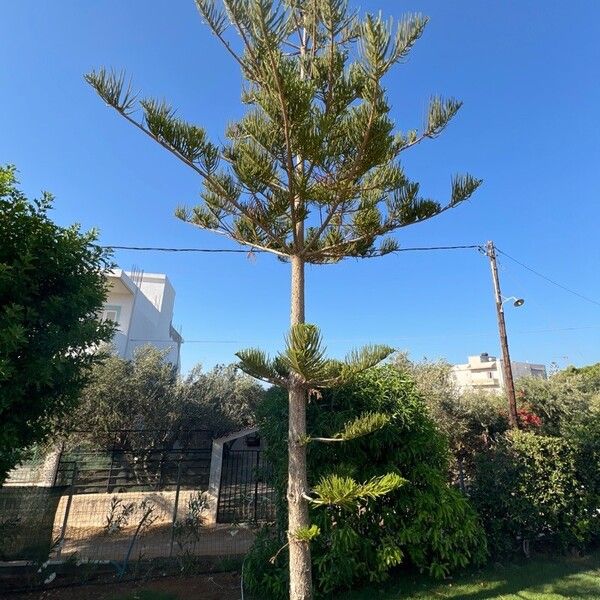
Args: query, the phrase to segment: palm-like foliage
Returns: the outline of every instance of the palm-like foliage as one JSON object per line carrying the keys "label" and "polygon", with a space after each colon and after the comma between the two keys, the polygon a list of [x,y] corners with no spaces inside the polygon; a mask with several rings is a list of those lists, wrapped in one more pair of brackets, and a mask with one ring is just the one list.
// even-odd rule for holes
{"label": "palm-like foliage", "polygon": [[[344,361],[326,360],[317,329],[304,324],[304,264],[334,263],[345,258],[379,256],[399,249],[396,240],[388,236],[398,229],[433,217],[471,197],[481,181],[467,174],[453,176],[447,200],[440,202],[421,194],[419,182],[411,181],[401,165],[401,154],[422,141],[438,137],[461,107],[461,101],[432,97],[423,126],[407,131],[396,131],[382,80],[394,66],[405,59],[424,30],[428,19],[418,14],[403,17],[395,26],[380,15],[361,15],[349,9],[348,0],[195,0],[202,19],[240,67],[245,83],[241,98],[247,109],[242,118],[227,127],[225,143],[212,143],[203,128],[180,118],[168,103],[138,96],[124,74],[101,68],[85,77],[106,103],[196,172],[202,179],[201,205],[177,208],[176,215],[185,222],[224,235],[244,245],[268,251],[292,263],[291,328],[285,351],[272,361],[261,350],[249,349],[238,354],[247,373],[290,389],[290,475],[288,489],[290,533],[291,598],[307,600],[311,597],[308,537],[297,532],[308,532],[305,411],[308,392],[344,382],[351,375],[377,363],[390,353],[390,348],[373,346],[354,353]],[[354,425],[354,434],[371,430],[382,423],[372,416]]]}
{"label": "palm-like foliage", "polygon": [[272,359],[262,350],[253,348],[237,352],[241,368],[253,376],[273,384],[288,388],[296,384],[303,386],[306,390],[339,386],[356,374],[376,365],[393,353],[394,349],[384,345],[371,345],[353,351],[342,361],[325,358],[326,349],[323,345],[319,329],[313,324],[298,324],[291,327],[284,352]]}
{"label": "palm-like foliage", "polygon": [[[379,15],[360,18],[348,9],[346,0],[320,0],[313,2],[262,0],[196,0],[202,18],[240,64],[246,83],[242,98],[248,109],[245,115],[226,129],[227,140],[222,146],[210,142],[204,128],[182,120],[166,102],[139,98],[123,74],[100,69],[85,77],[108,104],[196,171],[203,178],[202,205],[178,209],[176,216],[202,228],[225,234],[241,243],[283,256],[300,255],[306,263],[331,263],[347,257],[364,257],[384,254],[397,248],[396,241],[383,237],[397,229],[430,218],[470,197],[481,182],[469,175],[454,176],[448,200],[443,204],[421,195],[419,183],[409,180],[400,162],[401,153],[425,139],[437,137],[462,106],[458,100],[432,97],[422,129],[395,132],[382,79],[394,65],[405,58],[424,31],[428,19],[417,14],[402,18],[395,29]],[[300,234],[298,223],[307,225]]]}
{"label": "palm-like foliage", "polygon": [[359,483],[350,477],[342,477],[335,475],[323,477],[313,489],[315,497],[312,501],[317,506],[322,505],[337,506],[347,509],[353,509],[360,501],[377,498],[399,488],[407,481],[395,473],[389,473],[382,476],[372,478],[364,483]]}

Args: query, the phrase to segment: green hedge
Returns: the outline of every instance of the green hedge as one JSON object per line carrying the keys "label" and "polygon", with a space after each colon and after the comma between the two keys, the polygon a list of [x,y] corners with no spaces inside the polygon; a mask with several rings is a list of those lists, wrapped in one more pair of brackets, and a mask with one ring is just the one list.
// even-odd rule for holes
{"label": "green hedge", "polygon": [[[320,527],[320,535],[312,542],[313,574],[317,594],[326,595],[335,590],[353,587],[361,582],[383,581],[392,567],[405,562],[434,576],[444,576],[453,570],[484,559],[486,555],[485,537],[475,512],[464,497],[447,483],[449,454],[445,438],[438,432],[412,382],[395,368],[387,366],[368,370],[345,387],[324,393],[322,399],[310,401],[308,409],[308,431],[312,436],[328,437],[342,428],[343,424],[367,411],[382,412],[391,416],[391,422],[381,430],[358,439],[336,444],[310,443],[308,452],[309,484],[314,484],[320,477],[334,473],[362,481],[390,472],[397,473],[407,480],[406,484],[394,492],[375,500],[362,502],[352,510],[333,507],[311,509],[311,521]],[[249,587],[262,597],[287,598],[287,556],[285,550],[285,519],[281,518],[278,529],[260,535],[246,563],[245,580]],[[285,516],[285,486],[287,474],[287,396],[282,390],[271,390],[260,409],[261,430],[277,474],[281,516]]]}

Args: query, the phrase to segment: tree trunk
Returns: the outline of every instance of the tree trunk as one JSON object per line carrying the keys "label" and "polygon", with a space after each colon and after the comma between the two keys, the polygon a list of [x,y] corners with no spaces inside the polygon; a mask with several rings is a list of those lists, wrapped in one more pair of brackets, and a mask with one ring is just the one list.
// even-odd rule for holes
{"label": "tree trunk", "polygon": [[[288,503],[288,530],[290,582],[290,600],[312,600],[312,584],[311,563],[309,543],[297,540],[293,535],[297,530],[309,526],[308,504],[303,495],[308,493],[307,478],[306,446],[303,440],[306,434],[306,392],[300,384],[293,383],[289,390],[288,483],[287,497]],[[291,325],[304,323],[304,260],[298,256],[291,256]]]}

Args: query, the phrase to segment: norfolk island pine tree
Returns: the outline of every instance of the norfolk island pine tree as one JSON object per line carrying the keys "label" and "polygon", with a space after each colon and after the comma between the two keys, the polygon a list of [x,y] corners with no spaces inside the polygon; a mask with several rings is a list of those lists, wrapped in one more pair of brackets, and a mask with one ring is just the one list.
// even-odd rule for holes
{"label": "norfolk island pine tree", "polygon": [[[166,102],[143,98],[134,93],[124,74],[102,68],[85,76],[105,102],[197,173],[203,181],[202,204],[191,208],[177,208],[176,216],[186,222],[225,235],[241,244],[274,254],[291,265],[291,327],[285,352],[272,360],[257,348],[238,353],[242,368],[254,376],[289,389],[288,537],[290,562],[290,599],[306,600],[312,597],[310,545],[309,501],[335,502],[307,484],[306,449],[311,440],[306,431],[306,405],[309,393],[340,383],[351,374],[375,365],[393,350],[383,346],[370,346],[350,354],[346,361],[326,360],[317,327],[305,324],[305,263],[330,264],[348,257],[369,258],[397,251],[397,242],[388,235],[401,228],[433,217],[467,200],[482,182],[468,174],[453,176],[449,198],[445,204],[420,196],[419,183],[409,180],[400,163],[400,154],[424,140],[437,137],[462,106],[458,100],[432,97],[422,131],[395,132],[381,79],[397,64],[405,59],[425,29],[427,18],[417,14],[402,17],[395,26],[380,15],[359,15],[343,0],[195,0],[202,19],[238,65],[245,81],[241,100],[248,108],[243,118],[227,127],[225,144],[218,146],[209,140],[204,129],[181,119]],[[329,441],[368,433],[386,422],[382,415],[366,415]],[[371,493],[385,493],[402,482],[387,475],[371,485]]]}

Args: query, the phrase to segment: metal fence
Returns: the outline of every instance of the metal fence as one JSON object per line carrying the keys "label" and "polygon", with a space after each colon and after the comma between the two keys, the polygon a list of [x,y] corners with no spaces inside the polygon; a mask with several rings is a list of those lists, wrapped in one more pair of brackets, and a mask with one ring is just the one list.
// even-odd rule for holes
{"label": "metal fence", "polygon": [[107,453],[78,451],[62,453],[58,465],[54,485],[69,485],[73,478],[73,470],[77,468],[76,488],[74,493],[114,492],[164,490],[172,490],[178,487],[185,489],[207,489],[209,478],[211,452],[209,448],[197,448],[199,449],[171,450],[143,449],[137,450],[114,449]]}
{"label": "metal fence", "polygon": [[273,521],[275,516],[275,491],[271,483],[272,479],[272,467],[265,461],[261,450],[228,451],[224,456],[221,474],[220,490],[218,498],[217,519],[218,523],[233,523],[246,522]]}
{"label": "metal fence", "polygon": [[[78,562],[107,562],[124,565],[134,561],[192,556],[199,557],[216,557],[242,555],[248,551],[254,537],[252,524],[272,518],[273,510],[267,472],[259,451],[233,452],[224,458],[221,490],[217,498],[210,498],[207,491],[211,452],[205,448],[172,451],[143,451],[117,450],[107,453],[90,452],[64,453],[60,459],[53,487],[18,484],[0,488],[0,561],[72,560]],[[223,520],[221,524],[208,523],[210,502],[216,502]]]}

